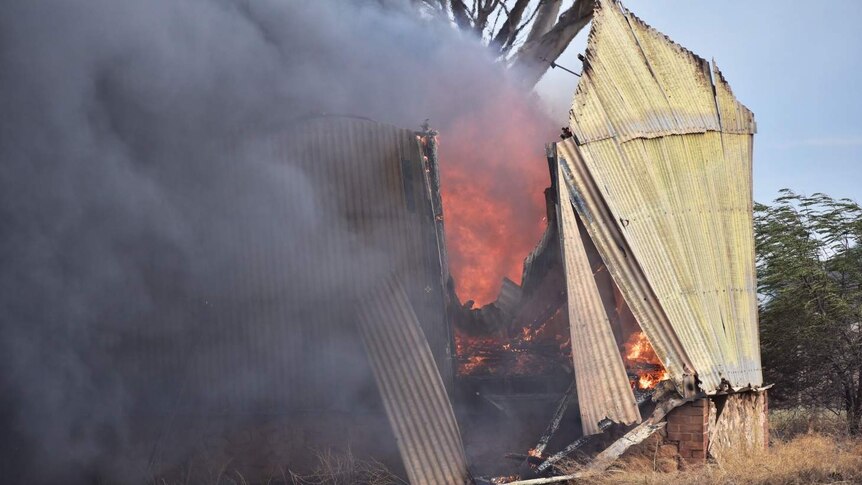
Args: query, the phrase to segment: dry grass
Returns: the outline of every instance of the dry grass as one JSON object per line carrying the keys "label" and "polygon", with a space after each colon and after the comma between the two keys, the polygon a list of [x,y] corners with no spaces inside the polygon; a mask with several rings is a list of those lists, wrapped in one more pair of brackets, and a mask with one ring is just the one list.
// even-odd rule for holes
{"label": "dry grass", "polygon": [[328,450],[317,453],[313,471],[301,474],[292,471],[286,467],[279,468],[267,476],[258,476],[254,479],[247,478],[255,474],[245,475],[239,470],[232,467],[230,461],[221,464],[215,459],[194,467],[190,464],[171,473],[171,477],[159,477],[148,481],[149,485],[409,485],[391,472],[381,463],[372,459],[362,459],[355,456],[349,448],[344,451],[337,451]]}
{"label": "dry grass", "polygon": [[775,439],[788,440],[796,436],[813,433],[839,437],[846,437],[848,425],[846,415],[821,408],[800,406],[786,409],[771,409],[769,415],[770,435]]}
{"label": "dry grass", "polygon": [[647,485],[674,485],[693,484],[732,485],[745,484],[768,485],[792,485],[836,483],[854,484],[862,483],[862,442],[816,434],[809,434],[796,437],[790,441],[774,443],[770,449],[728,456],[722,464],[711,464],[693,469],[664,473],[656,470],[656,462],[641,456],[628,459],[603,475],[584,480],[578,480],[577,484],[604,485],[616,484]]}
{"label": "dry grass", "polygon": [[317,466],[314,472],[306,475],[298,475],[292,472],[289,478],[291,485],[404,485],[408,484],[393,474],[382,464],[376,461],[357,459],[348,449],[346,453],[336,453],[329,451],[319,453]]}
{"label": "dry grass", "polygon": [[[658,454],[656,446],[647,446],[638,453],[630,453],[609,471],[599,476],[578,480],[577,484],[598,485],[686,485],[690,484],[723,485],[741,485],[862,484],[862,440],[852,440],[845,435],[846,423],[843,417],[830,412],[800,409],[770,411],[770,432],[774,442],[769,449],[727,456],[722,464],[712,463],[705,466],[686,470],[666,471],[676,468],[676,458]],[[312,472],[300,475],[285,468],[279,469],[273,476],[252,482],[235,470],[230,462],[217,466],[206,467],[207,473],[193,477],[189,471],[172,480],[159,479],[151,481],[151,485],[251,485],[406,485],[407,483],[386,469],[384,465],[375,461],[356,457],[349,449],[339,452],[329,450],[318,453]],[[566,472],[572,473],[578,470],[573,463]]]}

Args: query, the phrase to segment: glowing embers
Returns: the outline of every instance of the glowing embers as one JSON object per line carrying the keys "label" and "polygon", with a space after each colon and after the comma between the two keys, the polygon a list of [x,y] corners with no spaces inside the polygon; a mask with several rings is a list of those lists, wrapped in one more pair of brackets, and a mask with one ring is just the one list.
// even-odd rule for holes
{"label": "glowing embers", "polygon": [[512,324],[498,330],[479,331],[479,325],[468,319],[455,327],[457,370],[459,376],[518,376],[547,374],[562,371],[570,366],[571,359],[570,355],[571,349],[568,334],[567,322],[560,308],[541,324],[521,326]]}
{"label": "glowing embers", "polygon": [[653,389],[660,382],[669,379],[668,374],[645,335],[642,331],[635,331],[623,345],[623,357],[634,389],[642,390]]}

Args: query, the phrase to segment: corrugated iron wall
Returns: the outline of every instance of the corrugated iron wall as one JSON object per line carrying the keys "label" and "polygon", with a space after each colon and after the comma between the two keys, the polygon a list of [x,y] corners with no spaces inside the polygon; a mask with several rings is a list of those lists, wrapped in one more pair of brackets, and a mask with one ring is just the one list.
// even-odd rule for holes
{"label": "corrugated iron wall", "polygon": [[[400,444],[403,433],[432,426],[447,430],[449,440],[461,445],[447,397],[453,381],[450,347],[451,338],[444,302],[444,275],[423,142],[416,132],[358,118],[320,117],[303,120],[288,129],[268,136],[227,141],[225,162],[212,168],[224,172],[226,206],[204,216],[213,218],[219,240],[224,240],[226,267],[213,269],[213,277],[220,279],[219,293],[202,302],[184,302],[177,311],[178,329],[195,328],[196,348],[176,349],[159,342],[145,342],[145,328],[136,351],[147,355],[141,366],[159,367],[161,375],[187,376],[163,387],[172,390],[193,385],[196,391],[166,398],[168,412],[287,415],[299,420],[325,421],[327,413],[340,416],[383,415],[391,394],[379,394],[358,327],[358,298],[395,274],[401,284],[399,298],[393,302],[409,320],[386,322],[385,330],[395,332],[397,324],[409,329],[410,346],[423,345],[421,365],[414,375],[403,369],[399,386],[421,385],[435,393],[434,411],[415,417],[395,429]],[[273,210],[256,194],[251,199],[261,206],[234,213],[230,203],[240,203],[258,187],[246,177],[229,177],[244,170],[255,160],[261,160],[257,172],[269,174],[294,195],[286,199],[297,205],[292,211]],[[411,438],[420,449],[426,467],[454,467],[466,474],[464,461],[453,461],[449,442],[444,463],[429,454],[437,450],[436,434]],[[404,353],[398,335],[373,333],[381,339],[371,343],[379,350]],[[365,454],[383,448],[374,442],[355,445],[354,451]],[[315,442],[313,426],[295,440]],[[300,214],[288,220],[273,219],[270,214]],[[390,430],[380,430],[379,439],[394,441]],[[236,224],[244,217],[260,217],[251,225]],[[416,457],[403,457],[408,470]],[[244,163],[230,164],[233,154]],[[344,445],[316,443],[323,447]]]}
{"label": "corrugated iron wall", "polygon": [[717,69],[710,71],[709,63],[669,40],[611,0],[597,1],[583,72],[572,106],[570,126],[575,138],[558,144],[559,155],[572,191],[574,204],[636,317],[676,383],[681,386],[685,373],[696,372],[704,391],[713,393],[726,383],[736,389],[762,384],[757,326],[752,217],[751,149],[754,130],[753,115],[734,98]]}
{"label": "corrugated iron wall", "polygon": [[398,277],[394,277],[379,287],[371,291],[360,306],[359,319],[363,337],[391,425],[397,438],[397,443],[411,483],[418,485],[462,485],[468,482],[467,463],[455,415],[428,346],[406,293]]}
{"label": "corrugated iron wall", "polygon": [[[558,215],[568,298],[568,312],[578,399],[584,435],[601,433],[599,422],[606,418],[619,423],[629,424],[640,422],[641,418],[608,316],[594,277],[581,236],[567,183],[559,183],[558,187],[559,203]],[[563,179],[562,169],[559,168],[557,180]]]}
{"label": "corrugated iron wall", "polygon": [[[366,363],[355,361],[356,350],[362,353],[355,327],[355,297],[369,285],[397,272],[401,277],[447,386],[451,386],[453,372],[449,358],[450,329],[445,319],[441,265],[422,148],[416,132],[357,118],[323,117],[302,121],[288,130],[261,139],[231,141],[228,151],[254,150],[241,155],[245,158],[257,156],[276,167],[271,176],[290,178],[284,185],[302,183],[309,188],[296,202],[303,220],[272,220],[255,226],[256,232],[231,231],[218,235],[228,241],[230,264],[218,275],[231,291],[202,303],[197,311],[202,324],[196,349],[189,349],[187,355],[164,348],[155,350],[155,361],[173,361],[166,365],[190,368],[193,381],[206,384],[219,394],[211,397],[224,411],[251,411],[249,405],[269,411],[353,406],[354,396],[368,394],[373,381]],[[226,389],[220,384],[238,369],[254,370],[241,377],[241,385]],[[226,200],[241,199],[251,186],[238,186],[227,189]],[[236,220],[240,215],[225,214],[226,221]],[[224,170],[243,170],[242,164]],[[282,240],[295,242],[293,246],[278,243]],[[260,213],[265,215],[269,208],[260,206]]]}
{"label": "corrugated iron wall", "polygon": [[[443,285],[439,252],[423,151],[416,132],[360,119],[328,117],[310,120],[277,141],[277,156],[301,167],[312,183],[332,189],[317,200],[341,221],[325,221],[334,230],[332,252],[343,250],[343,242],[348,239],[353,250],[346,258],[333,257],[326,261],[314,262],[335,280],[341,280],[354,295],[364,292],[366,284],[377,280],[380,274],[397,273],[401,276],[438,365],[447,380],[451,380],[451,365],[448,358],[449,328],[444,320]],[[344,267],[338,267],[338,263],[346,263]]]}

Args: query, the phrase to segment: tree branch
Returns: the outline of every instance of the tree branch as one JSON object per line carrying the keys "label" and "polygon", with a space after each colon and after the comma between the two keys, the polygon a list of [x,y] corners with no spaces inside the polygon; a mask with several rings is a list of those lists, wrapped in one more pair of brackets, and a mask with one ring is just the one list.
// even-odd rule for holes
{"label": "tree branch", "polygon": [[490,45],[493,49],[498,50],[503,54],[505,46],[510,45],[517,33],[517,29],[525,11],[531,0],[517,0],[511,11],[507,9],[503,3],[503,7],[506,11],[507,17],[500,29],[494,37]]}
{"label": "tree branch", "polygon": [[525,42],[528,43],[536,41],[548,32],[553,26],[562,5],[562,0],[540,0],[534,22]]}
{"label": "tree branch", "polygon": [[475,0],[479,5],[477,13],[474,20],[473,29],[481,36],[487,24],[490,15],[495,11],[501,0],[487,0],[483,2],[480,0]]}
{"label": "tree branch", "polygon": [[462,0],[450,0],[450,6],[456,25],[463,30],[468,30],[471,26],[469,14],[466,6]]}
{"label": "tree branch", "polygon": [[520,71],[520,75],[524,83],[529,86],[534,86],[550,66],[550,62],[555,61],[562,53],[574,38],[591,20],[594,7],[594,0],[576,0],[573,5],[561,15],[556,25],[538,39],[524,44],[515,56],[512,66]]}

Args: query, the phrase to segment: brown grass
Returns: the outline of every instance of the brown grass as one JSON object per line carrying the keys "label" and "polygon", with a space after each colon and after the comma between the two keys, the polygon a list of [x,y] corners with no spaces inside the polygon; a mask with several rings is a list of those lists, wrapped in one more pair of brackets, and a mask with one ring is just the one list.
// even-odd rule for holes
{"label": "brown grass", "polygon": [[209,460],[194,467],[189,463],[183,468],[175,470],[170,477],[158,477],[149,481],[148,485],[409,485],[387,469],[385,465],[375,460],[359,458],[348,449],[341,451],[326,450],[317,453],[313,471],[300,474],[285,468],[279,468],[268,476],[252,478],[243,474],[240,470],[232,468],[230,460],[221,464],[216,460]]}
{"label": "brown grass", "polygon": [[713,463],[700,467],[666,473],[657,470],[656,461],[640,456],[627,459],[603,475],[578,481],[577,484],[604,485],[616,484],[647,485],[686,485],[690,484],[725,485],[751,484],[760,485],[792,485],[838,483],[853,484],[862,483],[862,442],[816,434],[810,434],[797,437],[789,441],[774,443],[770,449],[727,456],[722,464]]}
{"label": "brown grass", "polygon": [[[843,417],[827,411],[800,408],[793,410],[770,410],[770,432],[774,442],[769,449],[727,456],[723,462],[685,470],[676,470],[676,458],[659,454],[655,442],[636,452],[628,454],[606,473],[572,483],[591,485],[683,485],[694,484],[717,485],[743,485],[862,484],[862,440],[853,440],[846,436],[846,422]],[[318,453],[311,473],[299,475],[284,467],[272,476],[252,483],[268,485],[406,485],[405,481],[388,471],[384,465],[373,460],[357,458],[348,448],[345,452],[325,451]],[[231,463],[206,468],[208,473],[192,478],[190,469],[173,480],[157,479],[151,481],[151,485],[248,485],[252,482],[232,468]],[[565,472],[573,473],[579,470],[573,461]]]}
{"label": "brown grass", "polygon": [[830,436],[847,437],[848,423],[845,413],[838,413],[821,408],[800,406],[792,408],[770,410],[769,417],[770,434],[774,439],[787,440],[799,435],[815,433]]}
{"label": "brown grass", "polygon": [[306,475],[290,474],[289,483],[293,485],[403,485],[408,484],[393,474],[382,464],[373,460],[362,460],[355,457],[348,448],[347,453],[336,453],[329,450],[318,454],[318,462],[315,471]]}

